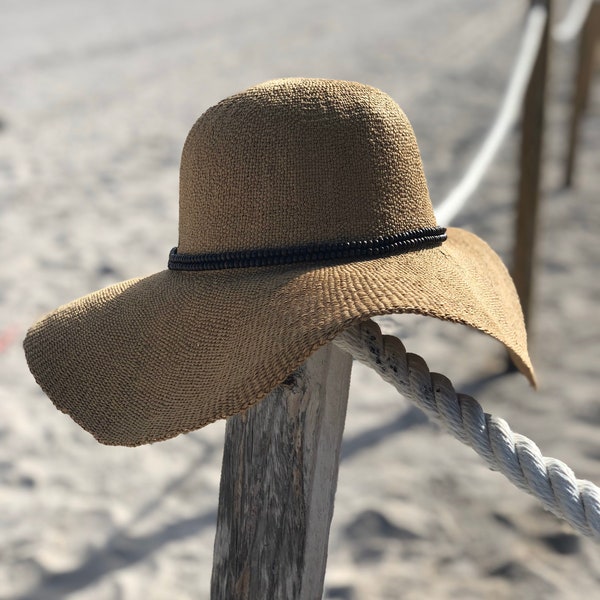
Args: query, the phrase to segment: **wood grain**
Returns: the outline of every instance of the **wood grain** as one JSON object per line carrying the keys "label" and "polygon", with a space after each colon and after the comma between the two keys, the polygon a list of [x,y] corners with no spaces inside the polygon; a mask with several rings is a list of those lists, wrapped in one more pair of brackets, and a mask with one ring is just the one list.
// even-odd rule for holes
{"label": "wood grain", "polygon": [[211,588],[211,599],[283,599],[315,600],[321,598],[326,564],[328,539],[337,480],[340,447],[344,426],[352,360],[350,356],[330,344],[317,352],[281,386],[255,407],[227,421]]}

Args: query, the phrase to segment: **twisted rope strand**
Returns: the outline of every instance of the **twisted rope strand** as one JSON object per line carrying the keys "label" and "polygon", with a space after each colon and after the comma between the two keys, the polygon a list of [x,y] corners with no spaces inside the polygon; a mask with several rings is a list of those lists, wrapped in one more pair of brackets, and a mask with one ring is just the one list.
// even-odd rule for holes
{"label": "twisted rope strand", "polygon": [[430,372],[424,360],[418,355],[407,353],[401,341],[393,336],[383,335],[375,322],[367,320],[343,332],[334,341],[340,348],[350,353],[358,360],[371,368],[424,411],[430,418],[460,441],[474,449],[485,461],[490,468],[503,474],[518,488],[537,498],[547,510],[566,521],[579,532],[600,542],[600,489],[589,481],[577,479],[574,473],[565,463],[553,458],[544,457],[535,443],[526,437],[512,431],[506,421],[486,413],[473,397],[456,393],[449,379],[442,375]]}

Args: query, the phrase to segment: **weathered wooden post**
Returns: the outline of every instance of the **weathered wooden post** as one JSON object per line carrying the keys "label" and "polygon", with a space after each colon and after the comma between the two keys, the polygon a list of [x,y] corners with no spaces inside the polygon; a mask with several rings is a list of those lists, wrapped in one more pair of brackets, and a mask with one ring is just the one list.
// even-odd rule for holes
{"label": "weathered wooden post", "polygon": [[581,118],[586,108],[594,65],[595,51],[597,45],[600,40],[600,2],[594,1],[591,6],[586,20],[580,35],[578,52],[578,56],[569,127],[569,136],[565,176],[565,186],[570,187],[573,182],[575,164]]}
{"label": "weathered wooden post", "polygon": [[541,5],[545,7],[548,15],[544,29],[543,37],[529,83],[523,104],[521,132],[520,167],[517,206],[516,234],[513,263],[513,277],[523,310],[526,325],[529,325],[531,314],[531,304],[536,226],[540,192],[542,146],[543,136],[546,78],[549,49],[551,0],[531,0],[531,5]]}
{"label": "weathered wooden post", "polygon": [[281,386],[255,407],[227,420],[211,590],[212,600],[254,600],[258,599],[313,600],[321,598],[326,564],[329,531],[337,481],[339,454],[345,419],[352,360],[350,355],[329,344],[315,354]]}

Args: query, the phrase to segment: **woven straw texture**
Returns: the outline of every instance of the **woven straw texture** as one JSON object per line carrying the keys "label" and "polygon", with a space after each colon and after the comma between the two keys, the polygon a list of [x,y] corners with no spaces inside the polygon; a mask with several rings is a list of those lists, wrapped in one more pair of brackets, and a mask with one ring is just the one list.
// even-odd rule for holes
{"label": "woven straw texture", "polygon": [[[170,271],[113,285],[57,309],[32,327],[23,343],[31,372],[54,403],[103,443],[132,446],[169,438],[247,409],[270,392],[317,349],[358,320],[385,313],[418,313],[468,325],[495,337],[507,346],[518,368],[533,382],[521,310],[511,279],[499,258],[483,241],[468,232],[451,228],[442,246],[374,259],[207,271]],[[406,116],[385,93],[358,83],[310,79],[284,79],[264,83],[225,100],[208,110],[194,125],[186,141],[181,160],[179,253],[209,253],[370,239],[436,225],[415,137]]]}

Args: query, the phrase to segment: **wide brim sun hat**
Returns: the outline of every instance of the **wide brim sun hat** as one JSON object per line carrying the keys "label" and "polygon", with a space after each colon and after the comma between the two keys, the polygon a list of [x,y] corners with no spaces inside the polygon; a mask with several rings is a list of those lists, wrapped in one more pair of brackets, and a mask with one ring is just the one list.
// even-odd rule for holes
{"label": "wide brim sun hat", "polygon": [[295,78],[269,81],[228,98],[206,111],[190,129],[181,159],[179,245],[170,254],[167,269],[151,276],[117,283],[65,305],[44,317],[30,329],[23,344],[32,374],[54,404],[104,444],[132,446],[163,440],[246,410],[267,395],[314,352],[358,321],[389,313],[416,313],[470,326],[503,342],[519,370],[534,382],[522,314],[512,280],[498,256],[485,242],[465,230],[437,227],[415,137],[407,117],[391,98],[378,89],[354,82]]}

